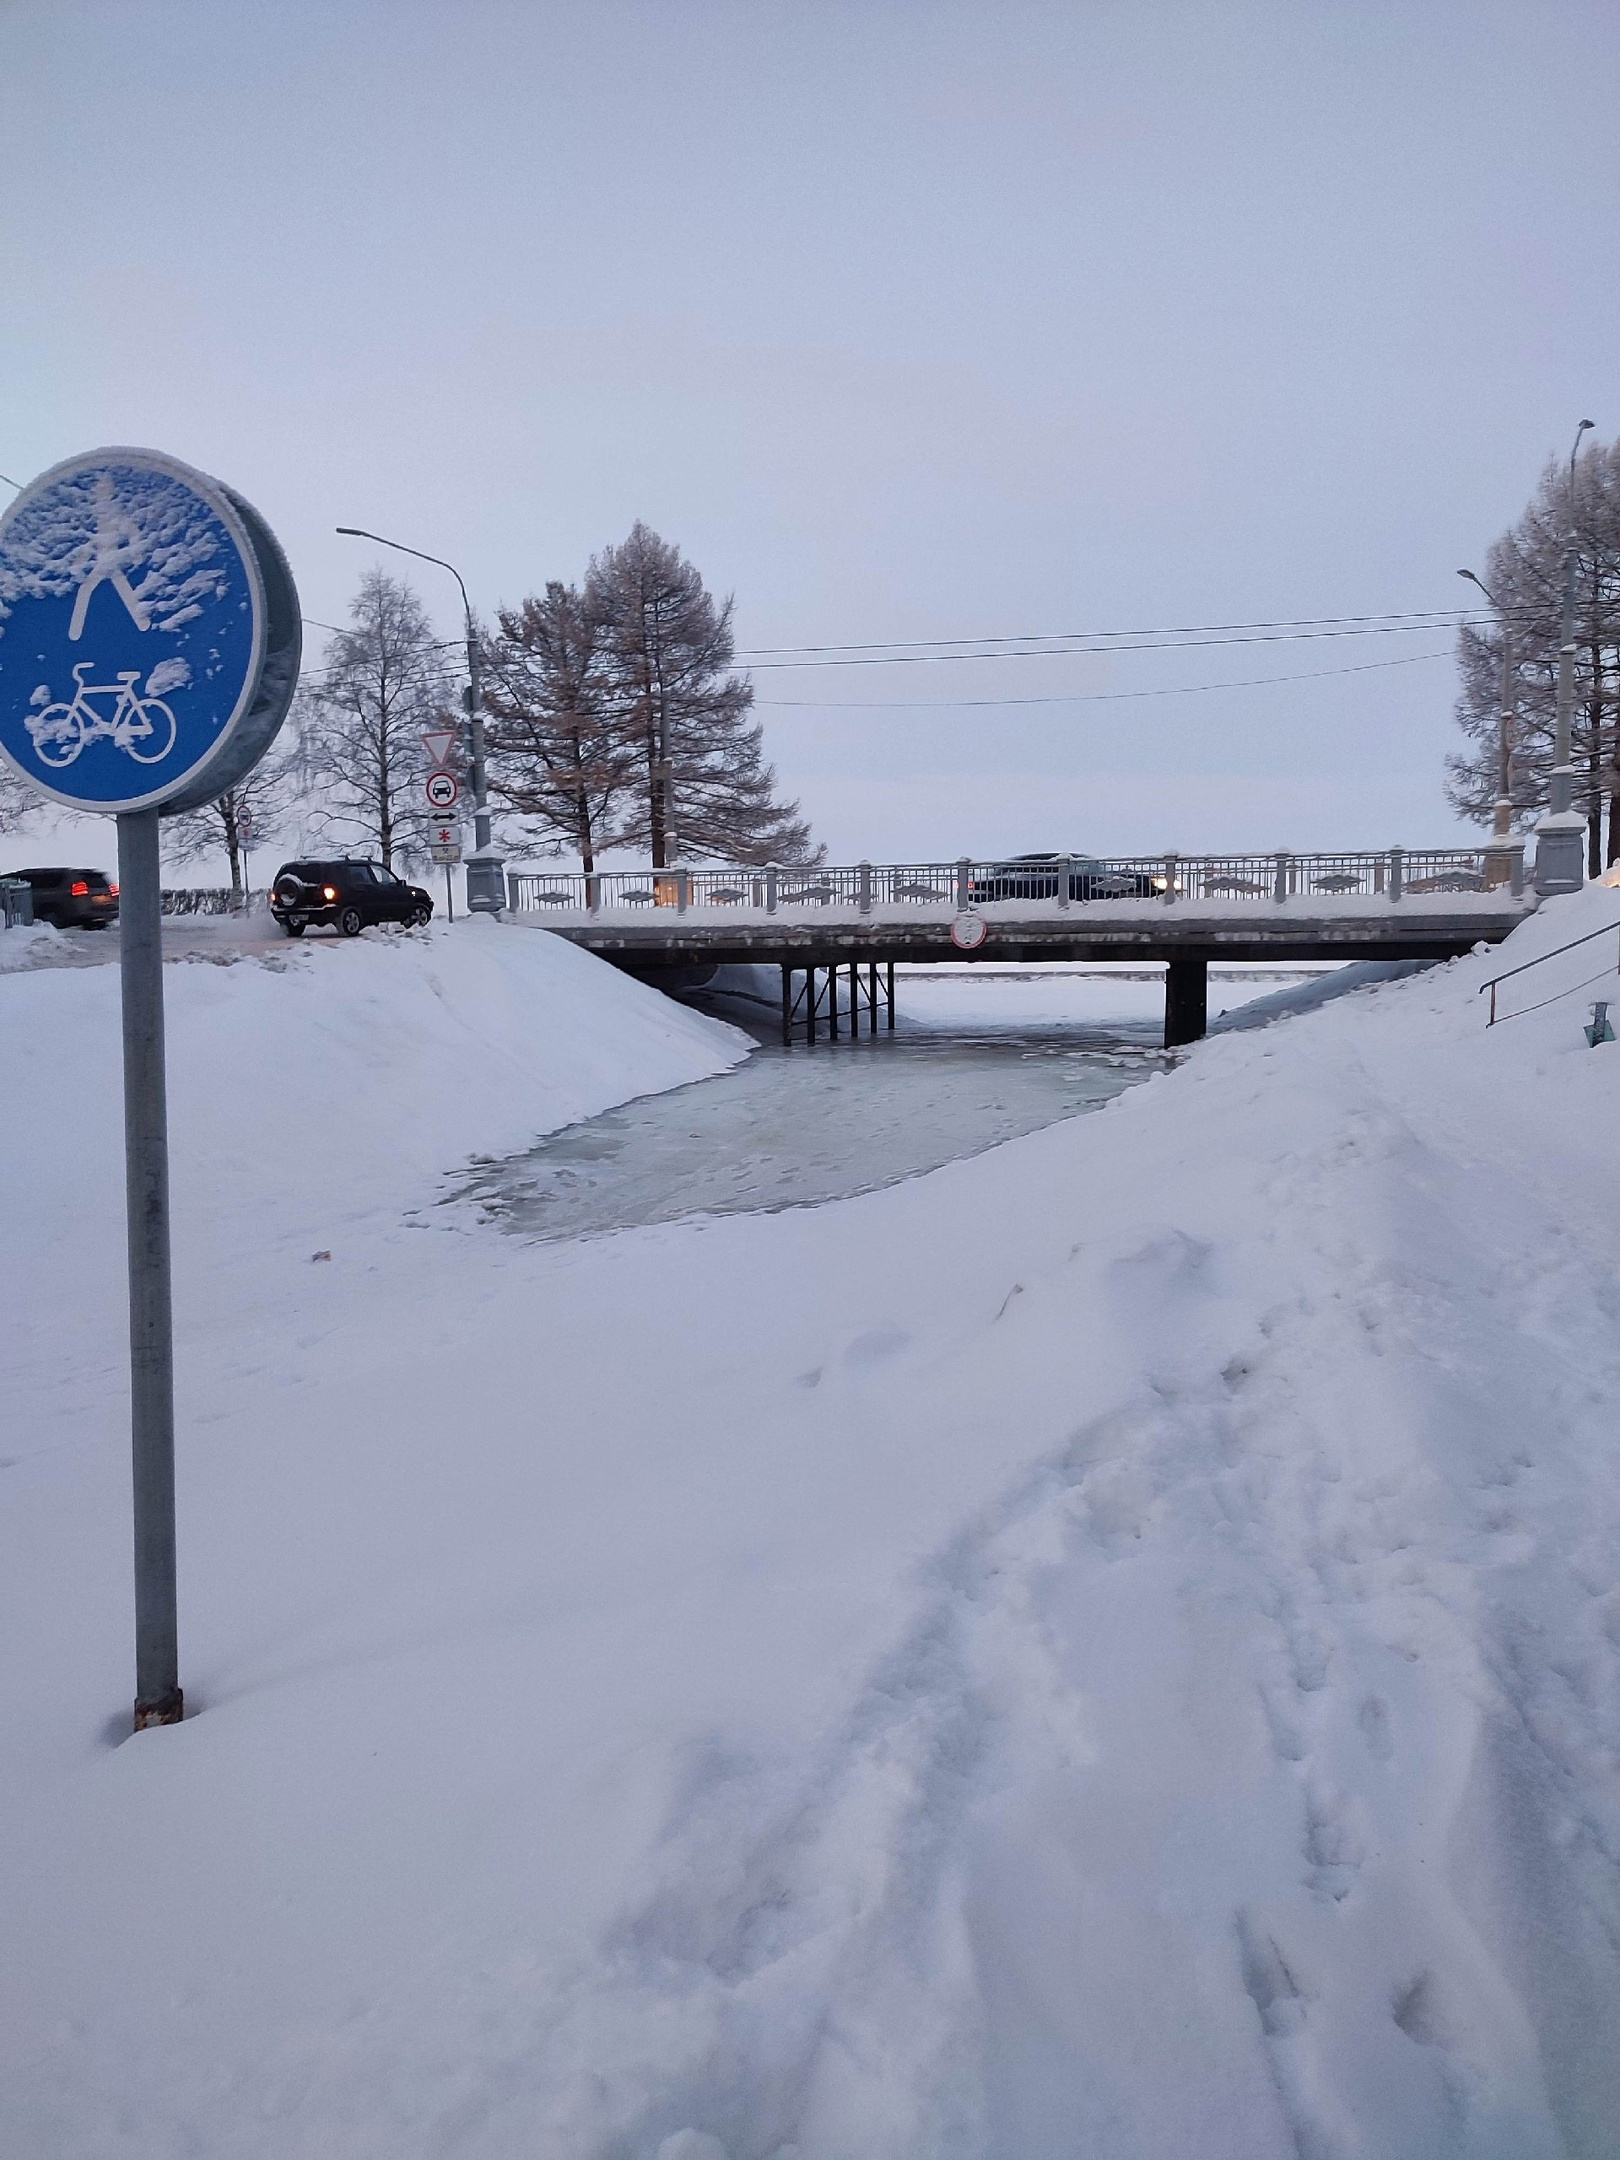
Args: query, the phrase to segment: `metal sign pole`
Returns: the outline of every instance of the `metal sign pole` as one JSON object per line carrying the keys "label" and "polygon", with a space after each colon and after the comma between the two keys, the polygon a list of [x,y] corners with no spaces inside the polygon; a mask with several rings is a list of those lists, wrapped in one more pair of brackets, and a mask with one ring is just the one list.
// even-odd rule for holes
{"label": "metal sign pole", "polygon": [[37,477],[0,514],[0,588],[6,598],[6,637],[0,641],[0,769],[75,812],[116,816],[119,857],[136,1647],[135,1729],[182,1720],[177,1647],[173,1351],[158,818],[229,798],[239,811],[240,869],[250,879],[251,811],[236,794],[281,729],[298,685],[302,622],[295,583],[276,540],[256,510],[232,490],[163,453],[127,447],[81,453]]}
{"label": "metal sign pole", "polygon": [[175,1723],[184,1715],[178,1675],[172,1316],[158,810],[154,808],[118,815],[123,1061],[131,1362],[131,1414],[134,1524],[136,1669],[135,1729]]}

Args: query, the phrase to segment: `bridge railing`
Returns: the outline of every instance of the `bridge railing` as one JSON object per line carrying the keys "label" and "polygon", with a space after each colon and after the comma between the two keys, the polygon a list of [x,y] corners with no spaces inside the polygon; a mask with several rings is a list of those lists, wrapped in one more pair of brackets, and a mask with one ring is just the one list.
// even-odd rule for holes
{"label": "bridge railing", "polygon": [[769,914],[825,909],[861,915],[1046,903],[1060,910],[1125,901],[1274,902],[1343,898],[1400,902],[1404,897],[1480,892],[1506,881],[1516,897],[1523,891],[1522,850],[1512,854],[1510,866],[1480,847],[1409,851],[1138,856],[1126,858],[960,859],[946,862],[802,867],[704,865],[656,870],[508,873],[509,903],[516,911],[754,910]]}
{"label": "bridge railing", "polygon": [[234,891],[230,888],[163,888],[161,892],[161,913],[165,916],[201,915],[208,916],[257,913],[268,905],[269,894],[265,891]]}

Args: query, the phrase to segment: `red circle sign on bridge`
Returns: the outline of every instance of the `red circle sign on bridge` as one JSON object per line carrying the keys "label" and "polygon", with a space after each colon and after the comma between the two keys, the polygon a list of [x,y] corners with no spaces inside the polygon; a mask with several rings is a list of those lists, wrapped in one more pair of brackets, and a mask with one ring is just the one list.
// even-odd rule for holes
{"label": "red circle sign on bridge", "polygon": [[459,784],[455,776],[447,770],[439,769],[429,774],[425,783],[425,793],[430,806],[439,811],[444,811],[453,807],[459,798]]}
{"label": "red circle sign on bridge", "polygon": [[955,917],[951,925],[950,934],[952,942],[957,948],[966,951],[976,950],[983,944],[987,935],[987,927],[982,917],[972,910],[964,910]]}

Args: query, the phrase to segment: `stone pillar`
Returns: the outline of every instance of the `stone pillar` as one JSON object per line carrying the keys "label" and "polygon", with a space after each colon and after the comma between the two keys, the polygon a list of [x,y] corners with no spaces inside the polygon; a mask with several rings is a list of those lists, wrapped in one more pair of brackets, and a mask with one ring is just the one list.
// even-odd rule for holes
{"label": "stone pillar", "polygon": [[1551,811],[1539,821],[1535,829],[1537,844],[1534,871],[1534,886],[1538,895],[1547,896],[1580,890],[1584,884],[1587,829],[1587,818],[1574,810]]}

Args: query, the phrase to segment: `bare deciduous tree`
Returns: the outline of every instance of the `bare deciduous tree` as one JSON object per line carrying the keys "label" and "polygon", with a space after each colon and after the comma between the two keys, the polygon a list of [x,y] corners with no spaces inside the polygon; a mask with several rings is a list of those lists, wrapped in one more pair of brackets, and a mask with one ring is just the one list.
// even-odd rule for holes
{"label": "bare deciduous tree", "polygon": [[1576,802],[1588,818],[1588,870],[1592,876],[1620,857],[1620,786],[1615,724],[1620,696],[1620,444],[1591,446],[1575,463],[1573,492],[1567,463],[1550,461],[1527,511],[1488,551],[1483,581],[1499,606],[1498,621],[1489,627],[1466,626],[1459,634],[1458,661],[1463,685],[1454,711],[1470,747],[1447,758],[1447,791],[1454,806],[1469,818],[1489,823],[1497,791],[1503,630],[1512,637],[1515,696],[1511,796],[1516,827],[1527,827],[1546,806],[1554,746],[1564,553],[1572,530],[1577,550],[1576,669],[1572,738],[1578,774]]}
{"label": "bare deciduous tree", "polygon": [[0,764],[0,835],[19,829],[29,811],[37,806],[42,799],[8,766]]}
{"label": "bare deciduous tree", "polygon": [[363,842],[391,869],[396,855],[407,861],[425,856],[432,815],[422,792],[429,761],[420,736],[435,724],[460,732],[451,670],[417,596],[408,583],[374,569],[366,574],[350,609],[351,626],[334,638],[324,665],[299,691],[299,716],[302,780],[313,801],[307,819],[313,830]]}
{"label": "bare deciduous tree", "polygon": [[184,863],[221,849],[228,858],[233,903],[240,904],[244,896],[246,859],[256,847],[275,839],[299,796],[303,761],[298,743],[277,747],[230,790],[217,799],[164,821],[162,829],[164,854],[177,863]]}
{"label": "bare deciduous tree", "polygon": [[583,592],[552,580],[542,596],[531,596],[518,608],[498,611],[499,636],[484,646],[483,694],[490,787],[498,799],[533,822],[529,834],[548,852],[576,851],[586,872],[594,870],[599,855],[629,838],[637,751],[615,688],[605,615],[593,585]]}

